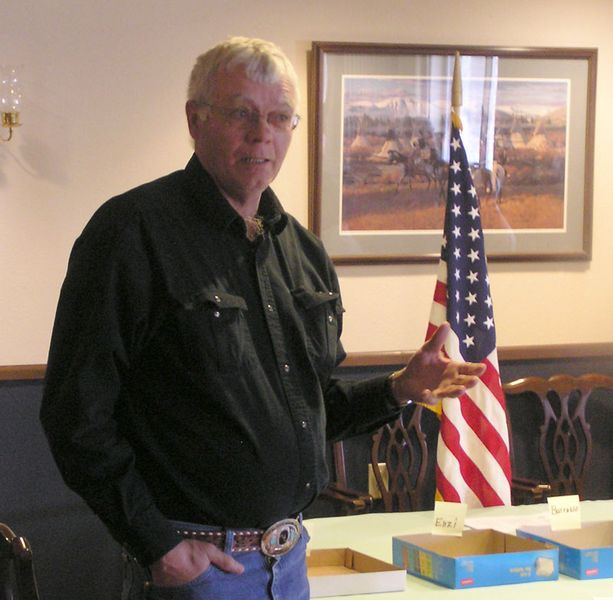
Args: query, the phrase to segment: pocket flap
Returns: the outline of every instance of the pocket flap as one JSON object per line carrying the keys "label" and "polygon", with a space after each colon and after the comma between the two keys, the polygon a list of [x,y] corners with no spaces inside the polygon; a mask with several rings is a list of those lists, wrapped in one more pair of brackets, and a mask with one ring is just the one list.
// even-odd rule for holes
{"label": "pocket flap", "polygon": [[292,290],[292,295],[303,308],[308,310],[334,301],[337,313],[342,312],[339,301],[339,294],[334,292],[324,291],[315,291],[309,290],[303,287],[300,287]]}
{"label": "pocket flap", "polygon": [[247,305],[243,297],[239,296],[220,290],[206,289],[194,296],[184,307],[192,310],[199,306],[206,305],[212,305],[219,309],[238,309],[248,311]]}

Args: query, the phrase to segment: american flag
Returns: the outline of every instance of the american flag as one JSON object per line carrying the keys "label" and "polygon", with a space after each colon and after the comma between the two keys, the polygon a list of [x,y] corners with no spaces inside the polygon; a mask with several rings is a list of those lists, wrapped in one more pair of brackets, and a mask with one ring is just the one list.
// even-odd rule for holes
{"label": "american flag", "polygon": [[450,322],[451,330],[445,345],[445,353],[454,360],[484,363],[487,368],[477,385],[458,398],[443,400],[438,444],[436,477],[438,497],[444,501],[465,503],[469,506],[511,505],[510,482],[511,477],[505,400],[500,379],[496,346],[493,307],[490,292],[479,202],[459,130],[454,122],[451,134],[447,201],[441,257],[427,334],[428,340],[438,325],[445,321]]}

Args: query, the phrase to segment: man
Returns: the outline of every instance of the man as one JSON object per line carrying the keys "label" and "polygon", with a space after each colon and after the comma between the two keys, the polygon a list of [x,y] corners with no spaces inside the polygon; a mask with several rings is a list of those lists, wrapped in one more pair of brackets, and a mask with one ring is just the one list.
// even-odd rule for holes
{"label": "man", "polygon": [[343,313],[336,273],[319,240],[286,213],[268,186],[279,171],[297,124],[297,81],[291,64],[275,45],[260,40],[233,38],[200,56],[193,70],[185,110],[196,151],[186,168],[109,200],[98,210],[74,246],[60,299],[52,341],[41,418],[64,480],[81,495],[145,572],[148,598],[301,600],[309,597],[304,562],[307,537],[298,516],[327,482],[324,441],[373,429],[396,416],[409,400],[432,402],[445,395],[457,395],[474,384],[481,365],[449,363],[440,351],[448,330],[444,325],[401,372],[358,383],[337,381],[331,374],[345,356],[339,340]]}

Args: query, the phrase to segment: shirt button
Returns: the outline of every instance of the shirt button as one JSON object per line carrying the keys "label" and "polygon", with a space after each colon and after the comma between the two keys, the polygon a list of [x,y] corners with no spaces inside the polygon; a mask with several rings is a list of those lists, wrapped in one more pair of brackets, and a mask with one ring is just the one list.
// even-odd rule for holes
{"label": "shirt button", "polygon": [[285,373],[289,373],[290,371],[290,367],[287,363],[283,365],[283,369]]}
{"label": "shirt button", "polygon": [[213,316],[216,318],[219,318],[220,316],[220,311],[217,311],[217,310],[213,312]]}
{"label": "shirt button", "polygon": [[304,419],[302,422],[301,420],[301,425],[302,429],[306,429],[307,427],[307,423]]}
{"label": "shirt button", "polygon": [[305,489],[309,490],[311,487],[311,483],[309,482],[308,481],[305,485]]}
{"label": "shirt button", "polygon": [[269,312],[273,312],[273,308],[271,304],[267,304],[267,306],[266,307]]}
{"label": "shirt button", "polygon": [[221,298],[217,295],[214,296],[214,300],[216,303],[220,303],[221,302]]}
{"label": "shirt button", "polygon": [[332,315],[328,315],[328,322],[330,323],[334,322],[332,321],[334,320]]}

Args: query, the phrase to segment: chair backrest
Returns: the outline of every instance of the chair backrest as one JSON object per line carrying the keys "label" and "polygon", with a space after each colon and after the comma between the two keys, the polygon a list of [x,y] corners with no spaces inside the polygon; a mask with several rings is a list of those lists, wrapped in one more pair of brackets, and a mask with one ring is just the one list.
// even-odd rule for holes
{"label": "chair backrest", "polygon": [[[423,422],[429,416],[433,422],[438,422],[437,417],[419,404],[404,410],[396,420],[378,429],[372,436],[371,461],[374,476],[380,491],[384,510],[388,512],[425,510],[433,507],[434,487],[432,463],[431,458],[435,456],[436,434],[424,431]],[[383,464],[388,477],[386,477],[379,465]]]}
{"label": "chair backrest", "polygon": [[23,537],[19,537],[6,525],[0,522],[0,600],[39,600],[38,590],[34,572],[31,547],[27,539]]}
{"label": "chair backrest", "polygon": [[[551,488],[550,495],[578,494],[580,498],[584,498],[585,480],[592,458],[592,436],[590,426],[586,419],[586,406],[589,398],[595,388],[613,388],[613,377],[597,374],[588,374],[577,377],[566,375],[555,375],[548,379],[537,377],[527,377],[502,385],[506,395],[512,444],[512,463],[516,471],[517,463],[519,433],[513,430],[522,428],[535,414],[529,403],[539,402],[540,406],[540,423],[538,428],[536,445],[545,481]],[[534,456],[527,456],[524,452],[523,460],[533,460]]]}

